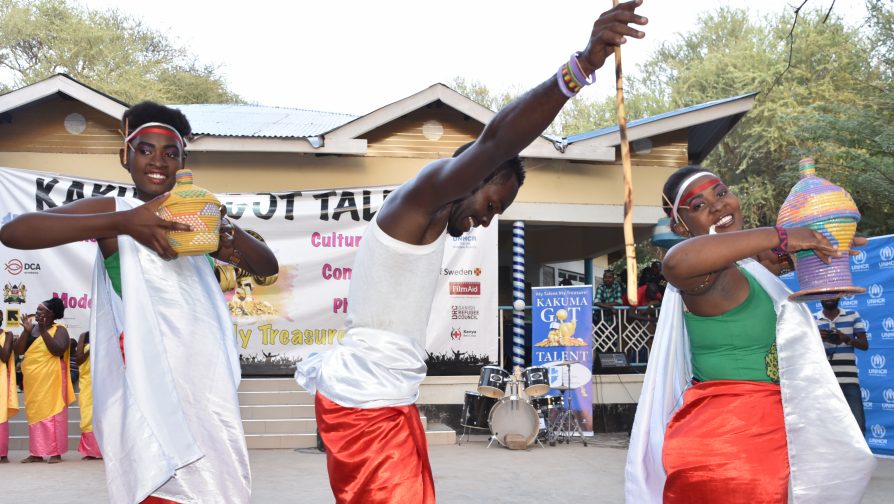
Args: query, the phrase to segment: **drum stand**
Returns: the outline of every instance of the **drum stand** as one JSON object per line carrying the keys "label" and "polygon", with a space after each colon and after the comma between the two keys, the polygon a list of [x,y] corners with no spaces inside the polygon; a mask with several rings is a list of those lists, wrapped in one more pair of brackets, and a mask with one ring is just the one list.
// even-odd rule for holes
{"label": "drum stand", "polygon": [[572,389],[563,387],[563,394],[564,398],[562,407],[559,412],[555,421],[548,424],[547,437],[550,446],[555,446],[556,442],[562,443],[563,441],[570,444],[575,435],[579,435],[581,441],[586,448],[587,442],[580,424],[571,407],[571,400],[570,393]]}

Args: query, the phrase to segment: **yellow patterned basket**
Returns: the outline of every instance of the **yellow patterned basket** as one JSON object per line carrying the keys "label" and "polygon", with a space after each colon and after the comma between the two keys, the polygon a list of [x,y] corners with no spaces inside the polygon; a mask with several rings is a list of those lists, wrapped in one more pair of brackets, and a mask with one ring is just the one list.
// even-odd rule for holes
{"label": "yellow patterned basket", "polygon": [[193,176],[191,170],[185,168],[177,171],[176,176],[176,184],[169,197],[159,209],[157,213],[163,219],[187,224],[191,227],[191,231],[172,231],[168,233],[168,240],[170,244],[179,255],[201,255],[215,252],[219,246],[220,211],[221,203],[211,192],[193,184]]}

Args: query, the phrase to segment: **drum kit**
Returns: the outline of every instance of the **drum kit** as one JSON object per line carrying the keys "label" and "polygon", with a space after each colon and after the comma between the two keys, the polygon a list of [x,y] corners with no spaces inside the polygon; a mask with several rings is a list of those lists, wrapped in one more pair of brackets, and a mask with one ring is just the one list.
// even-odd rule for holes
{"label": "drum kit", "polygon": [[[566,404],[571,405],[568,392],[583,385],[572,370],[573,363],[562,362],[546,366],[516,367],[512,374],[498,366],[484,366],[481,370],[477,392],[466,391],[460,422],[464,429],[458,443],[469,434],[472,429],[489,430],[491,434],[489,448],[495,441],[508,449],[525,449],[536,441],[542,447],[545,440],[552,446],[561,441],[570,442],[574,434],[578,434],[585,447],[587,443],[577,420]],[[547,395],[553,390],[559,391],[559,395]]]}

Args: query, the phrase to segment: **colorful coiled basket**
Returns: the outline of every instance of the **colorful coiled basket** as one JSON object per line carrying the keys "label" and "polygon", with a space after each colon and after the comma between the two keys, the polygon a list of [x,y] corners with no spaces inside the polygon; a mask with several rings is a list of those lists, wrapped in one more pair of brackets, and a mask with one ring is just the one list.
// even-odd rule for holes
{"label": "colorful coiled basket", "polygon": [[210,192],[193,184],[193,176],[191,170],[185,168],[177,171],[176,175],[176,184],[169,197],[157,211],[158,215],[165,220],[186,223],[191,227],[191,231],[172,231],[168,233],[168,240],[173,249],[180,255],[197,255],[213,253],[219,248],[219,232],[221,217],[220,213],[221,205],[219,200]]}
{"label": "colorful coiled basket", "polygon": [[838,298],[848,295],[865,292],[865,288],[852,286],[849,252],[851,243],[861,216],[850,194],[842,188],[816,175],[814,159],[806,158],[799,162],[800,179],[791,190],[778,214],[777,225],[787,228],[807,227],[823,234],[841,253],[841,257],[833,258],[830,264],[823,263],[812,250],[797,251],[792,255],[801,290],[789,296],[789,300],[802,302]]}

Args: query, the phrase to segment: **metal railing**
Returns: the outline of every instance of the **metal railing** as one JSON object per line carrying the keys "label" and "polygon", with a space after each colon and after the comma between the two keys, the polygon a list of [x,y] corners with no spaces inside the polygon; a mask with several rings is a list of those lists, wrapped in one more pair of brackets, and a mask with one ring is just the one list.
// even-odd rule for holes
{"label": "metal railing", "polygon": [[[608,310],[597,306],[593,308],[592,343],[594,352],[622,352],[626,354],[631,365],[645,365],[648,360],[651,344],[660,311],[660,306],[644,307],[614,306]],[[504,323],[511,320],[511,314],[504,315],[504,311],[510,312],[514,309],[510,306],[499,306],[499,329],[500,365],[503,366]],[[525,310],[529,316],[531,307],[526,305]]]}

